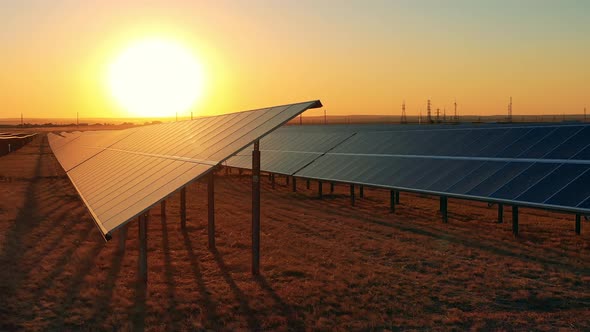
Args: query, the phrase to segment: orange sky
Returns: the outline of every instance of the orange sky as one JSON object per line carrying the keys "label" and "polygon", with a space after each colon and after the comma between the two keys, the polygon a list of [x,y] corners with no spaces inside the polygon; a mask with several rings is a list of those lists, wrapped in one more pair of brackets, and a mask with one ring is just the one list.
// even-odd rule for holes
{"label": "orange sky", "polygon": [[402,101],[406,99],[408,114],[413,115],[425,110],[427,98],[431,98],[434,106],[451,110],[454,98],[458,101],[460,114],[504,114],[509,96],[514,96],[514,114],[560,114],[581,113],[588,100],[590,69],[588,64],[590,21],[585,16],[590,10],[590,3],[579,1],[458,1],[288,1],[124,1],[57,1],[25,0],[0,3],[0,74],[0,118],[19,117],[22,111],[27,117],[74,117],[78,110],[83,117],[128,117],[129,113],[116,104],[105,86],[105,74],[109,65],[120,51],[136,39],[155,36],[173,39],[184,44],[199,57],[206,71],[206,86],[203,97],[192,109],[197,114],[214,114],[320,98],[330,114],[399,114]]}

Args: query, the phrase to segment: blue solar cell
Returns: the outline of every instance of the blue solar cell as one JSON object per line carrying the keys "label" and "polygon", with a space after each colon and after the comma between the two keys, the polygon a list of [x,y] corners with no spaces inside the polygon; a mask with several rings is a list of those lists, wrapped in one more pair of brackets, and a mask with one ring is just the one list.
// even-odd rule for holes
{"label": "blue solar cell", "polygon": [[451,156],[469,156],[475,150],[479,150],[483,146],[491,140],[490,134],[495,133],[498,135],[503,132],[499,130],[470,130],[466,136],[459,142],[454,145],[451,150],[446,153],[446,155]]}
{"label": "blue solar cell", "polygon": [[458,194],[466,194],[475,187],[490,176],[508,164],[509,163],[503,162],[488,161],[472,172],[468,174],[464,177],[458,182],[447,190],[448,192]]}
{"label": "blue solar cell", "polygon": [[422,176],[417,178],[415,182],[411,186],[417,189],[426,189],[440,179],[445,176],[453,172],[457,164],[457,161],[445,160],[437,160],[435,164],[426,172]]}
{"label": "blue solar cell", "polygon": [[587,171],[570,183],[568,185],[546,201],[545,200],[545,204],[557,205],[559,206],[574,207],[583,202],[590,194],[590,171]]}
{"label": "blue solar cell", "polygon": [[557,168],[561,164],[541,163],[535,163],[530,167],[493,193],[492,192],[491,197],[505,199],[513,199],[524,192],[541,179]]}
{"label": "blue solar cell", "polygon": [[472,154],[472,156],[483,157],[492,157],[510,145],[521,137],[527,134],[531,129],[527,128],[525,129],[517,128],[507,129],[506,133],[499,138],[492,141],[487,145],[478,151]]}
{"label": "blue solar cell", "polygon": [[590,197],[588,197],[588,198],[584,200],[581,204],[578,205],[578,209],[579,208],[590,210]]}
{"label": "blue solar cell", "polygon": [[520,158],[541,158],[557,147],[559,145],[583,128],[579,126],[567,126],[565,127],[555,127],[554,126],[555,130],[525,151],[518,156]]}
{"label": "blue solar cell", "polygon": [[545,159],[568,159],[572,157],[581,151],[585,148],[590,145],[590,127],[586,125],[583,129],[553,150],[550,153],[543,157]]}
{"label": "blue solar cell", "polygon": [[526,169],[533,165],[531,163],[513,162],[506,165],[498,170],[488,178],[484,180],[467,193],[469,195],[484,197],[487,197],[494,192],[503,186]]}
{"label": "blue solar cell", "polygon": [[590,160],[590,146],[588,146],[571,158],[571,159],[580,160]]}
{"label": "blue solar cell", "polygon": [[516,197],[514,200],[541,204],[542,203],[554,194],[563,188],[569,183],[588,169],[588,165],[570,164],[563,164],[545,177],[522,194]]}
{"label": "blue solar cell", "polygon": [[412,160],[411,166],[407,168],[403,174],[399,177],[396,180],[397,185],[401,187],[414,188],[413,184],[426,173],[432,170],[433,168],[438,169],[441,165],[441,160],[433,159],[417,158]]}
{"label": "blue solar cell", "polygon": [[430,191],[445,192],[452,186],[462,179],[465,175],[469,174],[486,163],[482,161],[471,161],[461,160],[463,161],[458,161],[452,172],[447,174],[443,176],[438,180],[426,188]]}
{"label": "blue solar cell", "polygon": [[554,131],[554,128],[548,127],[543,127],[541,128],[536,128],[532,129],[527,133],[520,138],[495,155],[495,157],[512,158],[516,157],[520,154],[545,137],[550,133]]}

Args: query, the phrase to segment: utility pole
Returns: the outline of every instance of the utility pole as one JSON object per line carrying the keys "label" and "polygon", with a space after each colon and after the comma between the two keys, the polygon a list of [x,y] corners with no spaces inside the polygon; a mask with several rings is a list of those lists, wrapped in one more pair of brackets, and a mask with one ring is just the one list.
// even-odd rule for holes
{"label": "utility pole", "polygon": [[428,123],[432,123],[431,108],[431,101],[432,100],[428,99],[427,104],[427,119]]}
{"label": "utility pole", "polygon": [[457,122],[458,122],[457,107],[457,103],[455,98],[454,105],[454,121]]}
{"label": "utility pole", "polygon": [[402,106],[402,110],[401,121],[399,121],[403,124],[405,124],[407,123],[406,110],[405,100],[404,99]]}
{"label": "utility pole", "polygon": [[447,123],[446,122],[446,106],[443,110],[443,122]]}
{"label": "utility pole", "polygon": [[438,107],[436,110],[436,123],[440,123],[440,110]]}

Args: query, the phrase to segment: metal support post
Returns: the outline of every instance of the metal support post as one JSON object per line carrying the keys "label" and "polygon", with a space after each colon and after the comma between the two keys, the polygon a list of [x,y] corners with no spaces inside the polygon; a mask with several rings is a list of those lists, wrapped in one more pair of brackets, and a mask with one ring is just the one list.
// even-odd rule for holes
{"label": "metal support post", "polygon": [[518,206],[514,205],[512,207],[512,226],[513,234],[516,236],[518,236],[519,229],[518,218]]}
{"label": "metal support post", "polygon": [[260,157],[259,142],[258,140],[254,142],[254,148],[252,154],[252,268],[252,275],[259,275],[260,247],[260,174]]}
{"label": "metal support post", "polygon": [[214,172],[211,172],[208,177],[208,183],[207,187],[208,191],[208,245],[209,249],[215,249],[215,219],[214,196]]}
{"label": "metal support post", "polygon": [[139,218],[138,226],[139,230],[139,277],[141,281],[145,284],[147,284],[148,277],[147,274],[147,228],[148,216],[149,216],[148,212],[144,212]]}
{"label": "metal support post", "polygon": [[391,190],[390,191],[390,211],[391,213],[395,213],[395,191]]}
{"label": "metal support post", "polygon": [[502,203],[498,203],[498,223],[503,223],[503,220],[504,208]]}
{"label": "metal support post", "polygon": [[582,234],[581,233],[581,216],[580,214],[576,214],[575,221],[575,233],[578,235]]}
{"label": "metal support post", "polygon": [[448,222],[448,198],[445,196],[441,196],[441,212],[443,224]]}
{"label": "metal support post", "polygon": [[354,184],[351,184],[350,187],[350,194],[351,202],[351,206],[354,206],[355,204],[355,193]]}
{"label": "metal support post", "polygon": [[318,181],[318,198],[321,199],[323,198],[323,186],[322,181]]}

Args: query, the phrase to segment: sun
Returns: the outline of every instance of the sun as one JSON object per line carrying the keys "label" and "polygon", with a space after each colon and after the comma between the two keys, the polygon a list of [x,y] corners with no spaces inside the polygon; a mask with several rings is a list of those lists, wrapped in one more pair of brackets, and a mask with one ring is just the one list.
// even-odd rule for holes
{"label": "sun", "polygon": [[196,56],[190,52],[188,48],[172,40],[157,38],[150,38],[137,41],[129,45],[110,65],[108,69],[108,87],[115,100],[128,112],[132,115],[142,117],[164,117],[188,111],[197,101],[203,93],[204,77],[202,67]]}

